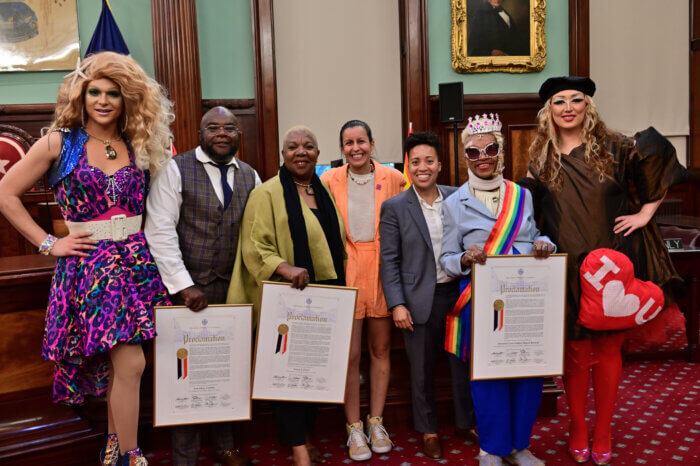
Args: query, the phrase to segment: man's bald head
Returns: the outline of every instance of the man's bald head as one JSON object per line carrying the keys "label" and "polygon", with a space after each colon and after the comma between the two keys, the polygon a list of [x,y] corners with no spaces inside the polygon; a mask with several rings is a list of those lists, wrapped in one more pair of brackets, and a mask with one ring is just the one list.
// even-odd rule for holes
{"label": "man's bald head", "polygon": [[203,115],[200,124],[200,128],[202,131],[211,118],[218,117],[228,118],[238,127],[238,122],[237,118],[233,112],[229,109],[225,107],[221,106],[217,106],[212,108]]}
{"label": "man's bald head", "polygon": [[222,106],[218,106],[213,108],[204,114],[201,120],[200,131],[200,146],[205,153],[215,162],[220,164],[227,163],[234,157],[238,150],[240,142],[240,135],[238,121],[232,111]]}

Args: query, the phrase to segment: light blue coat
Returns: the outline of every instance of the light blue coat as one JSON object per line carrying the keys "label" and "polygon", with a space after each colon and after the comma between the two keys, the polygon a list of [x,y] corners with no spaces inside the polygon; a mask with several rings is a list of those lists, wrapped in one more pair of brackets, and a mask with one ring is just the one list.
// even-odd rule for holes
{"label": "light blue coat", "polygon": [[[442,207],[443,231],[442,248],[440,258],[441,265],[447,274],[452,277],[462,277],[470,274],[471,267],[463,268],[460,262],[462,254],[474,244],[483,247],[495,223],[496,219],[479,199],[473,196],[467,182],[460,187],[457,192],[445,200]],[[533,241],[540,240],[553,244],[549,238],[540,234],[533,217],[533,205],[531,193],[525,189],[526,196],[522,224],[513,244],[514,248],[521,254],[531,254]],[[513,254],[512,250],[506,254]]]}

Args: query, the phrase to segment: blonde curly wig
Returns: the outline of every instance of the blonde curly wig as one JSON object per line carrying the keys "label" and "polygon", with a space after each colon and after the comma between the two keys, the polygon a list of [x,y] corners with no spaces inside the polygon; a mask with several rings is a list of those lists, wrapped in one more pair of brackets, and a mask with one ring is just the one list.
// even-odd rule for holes
{"label": "blonde curly wig", "polygon": [[[561,186],[561,154],[559,137],[552,117],[551,100],[550,98],[538,113],[538,124],[536,136],[529,149],[530,160],[535,174],[553,190],[559,190]],[[602,183],[610,167],[614,162],[613,155],[608,148],[610,143],[623,141],[622,135],[608,129],[604,122],[600,119],[596,106],[590,96],[585,95],[586,108],[584,116],[581,138],[585,145],[584,159],[589,168],[598,174],[598,179]]]}
{"label": "blonde curly wig", "polygon": [[172,156],[171,149],[172,133],[169,126],[174,119],[171,103],[163,87],[147,75],[139,64],[131,57],[112,52],[101,52],[85,58],[75,72],[68,75],[59,88],[53,123],[48,130],[65,127],[78,127],[83,124],[84,114],[84,97],[88,83],[94,80],[106,78],[112,81],[119,87],[124,103],[122,115],[118,124],[123,136],[129,140],[133,149],[137,166],[142,170],[150,169],[154,177],[160,168],[164,166]]}

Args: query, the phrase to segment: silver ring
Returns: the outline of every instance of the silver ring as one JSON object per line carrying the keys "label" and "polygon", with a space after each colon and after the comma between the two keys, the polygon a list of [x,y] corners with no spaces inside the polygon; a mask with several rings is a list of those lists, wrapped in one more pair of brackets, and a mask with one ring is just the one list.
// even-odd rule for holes
{"label": "silver ring", "polygon": [[304,276],[304,280],[303,278],[304,283],[308,284],[310,281],[310,279],[308,275]]}

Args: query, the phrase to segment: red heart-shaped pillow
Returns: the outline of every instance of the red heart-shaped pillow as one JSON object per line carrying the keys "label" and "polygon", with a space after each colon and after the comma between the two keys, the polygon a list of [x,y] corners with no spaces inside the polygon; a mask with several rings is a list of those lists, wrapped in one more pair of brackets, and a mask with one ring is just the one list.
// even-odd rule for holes
{"label": "red heart-shaped pillow", "polygon": [[611,330],[626,329],[641,325],[655,317],[662,309],[664,302],[663,292],[656,284],[638,279],[634,276],[633,264],[625,254],[609,249],[600,248],[593,251],[586,256],[580,268],[581,296],[578,323],[592,330]]}

